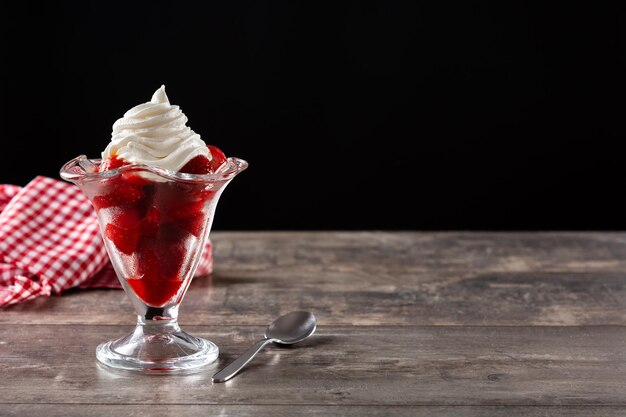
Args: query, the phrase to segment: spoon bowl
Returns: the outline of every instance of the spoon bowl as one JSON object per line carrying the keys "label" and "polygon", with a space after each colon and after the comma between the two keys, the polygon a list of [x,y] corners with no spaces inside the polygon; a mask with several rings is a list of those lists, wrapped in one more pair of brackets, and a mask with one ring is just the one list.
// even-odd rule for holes
{"label": "spoon bowl", "polygon": [[312,313],[303,311],[298,311],[289,313],[278,318],[267,327],[264,338],[269,339],[278,344],[292,344],[297,343],[311,336],[316,331],[316,319]]}

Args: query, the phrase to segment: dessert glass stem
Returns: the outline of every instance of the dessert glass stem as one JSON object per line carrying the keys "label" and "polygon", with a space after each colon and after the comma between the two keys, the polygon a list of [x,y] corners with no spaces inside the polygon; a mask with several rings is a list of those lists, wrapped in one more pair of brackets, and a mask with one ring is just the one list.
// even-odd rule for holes
{"label": "dessert glass stem", "polygon": [[155,323],[159,323],[176,322],[178,317],[179,305],[176,305],[168,307],[156,307],[148,306],[144,304],[145,310],[138,315],[138,324]]}

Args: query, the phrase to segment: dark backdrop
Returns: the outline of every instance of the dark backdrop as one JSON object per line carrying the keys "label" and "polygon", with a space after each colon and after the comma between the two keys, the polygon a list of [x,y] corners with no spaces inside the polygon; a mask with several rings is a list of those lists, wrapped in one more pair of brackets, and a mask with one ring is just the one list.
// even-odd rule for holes
{"label": "dark backdrop", "polygon": [[80,152],[96,158],[109,141],[111,124],[132,106],[148,100],[155,89],[165,82],[172,103],[180,105],[204,140],[250,162],[250,169],[232,182],[219,204],[215,227],[222,229],[617,229],[626,228],[625,158],[619,147],[625,139],[626,82],[625,11],[589,2],[579,7],[568,3],[538,2],[534,5],[517,2],[334,2],[330,3],[278,1],[241,2],[161,2],[117,4],[86,1],[41,5],[2,6],[2,44],[0,182],[23,184],[37,174],[56,177],[61,164]]}

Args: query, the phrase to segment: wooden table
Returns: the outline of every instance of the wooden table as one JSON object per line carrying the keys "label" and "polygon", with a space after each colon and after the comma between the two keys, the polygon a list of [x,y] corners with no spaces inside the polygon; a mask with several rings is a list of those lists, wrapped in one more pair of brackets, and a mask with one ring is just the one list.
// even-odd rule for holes
{"label": "wooden table", "polygon": [[[245,233],[214,233],[215,271],[212,278],[195,279],[181,309],[181,323],[188,332],[211,339],[221,347],[220,361],[199,374],[182,376],[151,376],[118,374],[96,366],[94,350],[98,343],[130,331],[134,317],[124,293],[117,290],[78,291],[4,309],[0,314],[0,415],[58,416],[63,415],[152,415],[156,416],[229,415],[468,416],[498,415],[543,416],[626,416],[626,233]],[[267,323],[280,314],[294,310],[310,310],[317,315],[319,326],[315,337],[293,348],[270,347],[260,354],[241,375],[224,384],[211,384],[212,373],[238,355],[262,334]]]}

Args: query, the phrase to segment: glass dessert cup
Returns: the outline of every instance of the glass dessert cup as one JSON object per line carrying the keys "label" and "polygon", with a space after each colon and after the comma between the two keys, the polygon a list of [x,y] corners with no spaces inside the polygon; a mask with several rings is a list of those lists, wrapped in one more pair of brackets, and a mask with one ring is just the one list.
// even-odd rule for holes
{"label": "glass dessert cup", "polygon": [[170,373],[190,370],[216,361],[219,353],[218,347],[210,341],[192,336],[181,330],[177,321],[179,307],[194,274],[203,248],[208,239],[218,199],[228,183],[248,166],[247,162],[236,158],[230,158],[215,174],[197,175],[174,172],[145,165],[129,165],[103,172],[96,172],[101,160],[89,159],[83,155],[65,163],[60,172],[62,178],[77,185],[90,200],[96,211],[103,240],[110,259],[118,277],[138,316],[136,327],[129,335],[101,344],[96,351],[97,358],[101,363],[114,368],[153,373]]}

